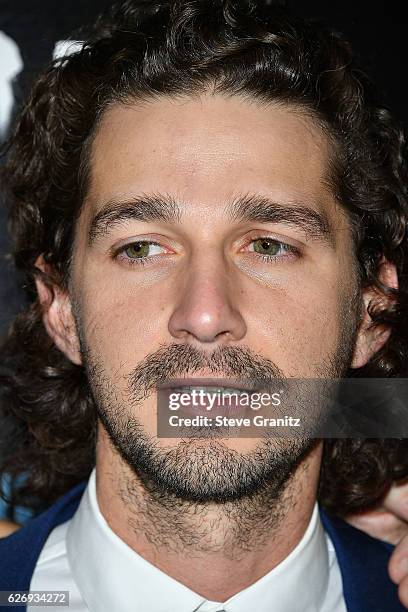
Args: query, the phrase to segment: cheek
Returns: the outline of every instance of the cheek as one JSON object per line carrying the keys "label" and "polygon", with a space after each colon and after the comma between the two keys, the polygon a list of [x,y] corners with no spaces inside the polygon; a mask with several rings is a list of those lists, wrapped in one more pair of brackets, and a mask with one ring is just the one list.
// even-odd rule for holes
{"label": "cheek", "polygon": [[336,352],[340,333],[340,297],[338,285],[321,281],[317,290],[315,285],[305,283],[288,288],[277,288],[265,299],[257,300],[257,305],[253,308],[251,317],[254,331],[252,345],[256,351],[265,355],[280,367],[287,376],[311,376],[318,366]]}
{"label": "cheek", "polygon": [[104,283],[88,281],[82,283],[81,318],[86,342],[92,352],[98,355],[103,361],[107,370],[118,371],[129,371],[149,352],[156,349],[159,343],[164,341],[167,327],[163,319],[164,307],[159,288],[147,291],[141,291],[136,287],[119,286],[113,282]]}

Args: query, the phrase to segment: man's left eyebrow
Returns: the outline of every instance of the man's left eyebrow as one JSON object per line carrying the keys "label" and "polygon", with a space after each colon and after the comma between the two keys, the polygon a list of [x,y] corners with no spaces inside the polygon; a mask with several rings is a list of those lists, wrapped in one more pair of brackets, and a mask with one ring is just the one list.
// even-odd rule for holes
{"label": "man's left eyebrow", "polygon": [[107,234],[112,227],[129,220],[133,220],[147,222],[155,220],[159,220],[167,222],[179,222],[181,217],[181,211],[179,206],[173,197],[156,194],[144,194],[121,200],[111,199],[103,205],[97,214],[92,219],[88,233],[88,245],[90,246],[99,238]]}
{"label": "man's left eyebrow", "polygon": [[334,232],[327,216],[324,212],[319,212],[309,204],[298,202],[278,202],[266,196],[258,194],[245,194],[234,199],[225,209],[231,220],[235,222],[244,221],[264,223],[281,223],[293,226],[303,231],[306,235],[308,239],[322,242],[333,248],[335,247],[335,237]]}

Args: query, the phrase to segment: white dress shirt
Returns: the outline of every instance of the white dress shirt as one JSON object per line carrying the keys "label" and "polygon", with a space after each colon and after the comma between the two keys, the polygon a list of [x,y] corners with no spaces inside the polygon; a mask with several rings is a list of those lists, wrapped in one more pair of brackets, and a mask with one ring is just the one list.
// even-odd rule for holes
{"label": "white dress shirt", "polygon": [[[72,519],[60,525],[52,530],[39,557],[30,587],[31,591],[42,590],[69,591],[69,612],[306,612],[346,612],[342,588],[341,576],[333,546],[322,526],[316,504],[309,524],[301,540],[289,556],[267,574],[223,603],[207,600],[157,568],[137,553],[112,531],[99,509],[96,492],[95,473],[94,469],[77,510]],[[28,612],[49,612],[53,610],[63,612],[65,607],[41,607],[28,607]]]}

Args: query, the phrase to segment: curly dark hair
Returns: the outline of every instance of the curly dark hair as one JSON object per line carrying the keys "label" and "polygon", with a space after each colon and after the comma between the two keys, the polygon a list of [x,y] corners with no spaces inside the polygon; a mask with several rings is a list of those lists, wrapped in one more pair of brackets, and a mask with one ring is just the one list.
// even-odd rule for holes
{"label": "curly dark hair", "polygon": [[[37,80],[5,147],[3,180],[10,209],[10,227],[15,265],[24,274],[27,308],[16,317],[0,350],[0,416],[2,427],[0,438],[0,473],[11,479],[10,502],[41,510],[76,483],[88,476],[95,463],[96,412],[83,366],[74,365],[55,346],[45,330],[34,280],[39,275],[51,290],[55,282],[68,288],[74,229],[88,187],[90,148],[102,114],[111,104],[198,92],[211,85],[214,92],[283,103],[303,109],[322,126],[332,142],[331,177],[333,193],[351,220],[360,287],[374,286],[380,296],[393,297],[368,306],[374,325],[386,324],[392,330],[389,340],[365,367],[349,371],[350,376],[377,377],[405,377],[408,354],[407,235],[407,180],[403,131],[379,97],[367,76],[358,68],[349,43],[340,34],[316,22],[295,17],[278,4],[272,6],[257,0],[144,0],[117,4],[80,38],[85,41],[79,52],[53,62]],[[342,515],[378,502],[394,480],[408,477],[408,443],[402,439],[325,440],[319,497],[326,510]],[[379,267],[383,257],[397,266],[399,290],[385,286],[379,279]],[[34,264],[40,253],[50,265],[50,273],[41,272]]]}

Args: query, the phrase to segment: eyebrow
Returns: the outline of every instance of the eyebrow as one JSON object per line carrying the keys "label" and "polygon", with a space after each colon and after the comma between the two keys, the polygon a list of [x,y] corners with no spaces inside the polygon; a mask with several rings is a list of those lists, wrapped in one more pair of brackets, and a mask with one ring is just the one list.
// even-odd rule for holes
{"label": "eyebrow", "polygon": [[[238,195],[224,206],[224,210],[230,222],[282,223],[300,228],[306,235],[308,239],[321,241],[332,247],[335,243],[333,231],[326,215],[307,204],[296,202],[278,202],[259,194],[247,194]],[[149,222],[157,220],[170,223],[180,223],[182,219],[182,206],[171,195],[154,193],[133,196],[124,200],[112,199],[104,203],[91,221],[88,233],[88,245],[91,246],[96,240],[106,235],[116,226],[131,220]]]}

